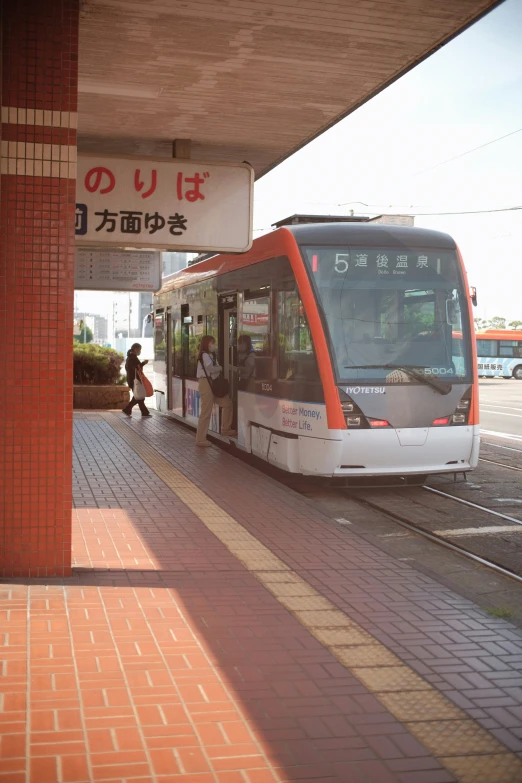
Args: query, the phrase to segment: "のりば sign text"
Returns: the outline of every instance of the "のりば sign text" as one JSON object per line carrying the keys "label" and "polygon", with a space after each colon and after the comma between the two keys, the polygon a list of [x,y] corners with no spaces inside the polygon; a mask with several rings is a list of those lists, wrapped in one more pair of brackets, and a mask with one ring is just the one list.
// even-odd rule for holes
{"label": "\u306e\u308a\u3070 sign text", "polygon": [[252,244],[253,169],[247,164],[229,164],[205,163],[182,159],[140,158],[85,154],[79,156],[75,221],[76,243],[80,245],[227,252],[245,252]]}

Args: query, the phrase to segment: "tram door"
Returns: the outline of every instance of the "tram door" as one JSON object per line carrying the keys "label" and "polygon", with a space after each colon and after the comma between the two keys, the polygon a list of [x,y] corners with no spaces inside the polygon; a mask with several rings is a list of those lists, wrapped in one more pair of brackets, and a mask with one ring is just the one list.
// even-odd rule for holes
{"label": "tram door", "polygon": [[184,379],[183,386],[183,416],[186,416],[186,383],[185,379],[191,375],[190,360],[190,355],[189,351],[190,347],[190,326],[192,322],[192,318],[189,314],[189,304],[185,304],[181,306],[181,346],[182,368],[182,375]]}
{"label": "tram door", "polygon": [[171,308],[167,306],[166,315],[166,365],[167,387],[167,409],[171,411],[173,407],[172,382],[173,355],[172,334],[172,315]]}
{"label": "tram door", "polygon": [[237,334],[237,297],[235,294],[220,297],[220,323],[219,344],[221,348],[220,355],[223,365],[224,377],[229,381],[229,393],[233,403],[234,416],[233,423],[233,429],[237,428],[237,399],[238,377]]}

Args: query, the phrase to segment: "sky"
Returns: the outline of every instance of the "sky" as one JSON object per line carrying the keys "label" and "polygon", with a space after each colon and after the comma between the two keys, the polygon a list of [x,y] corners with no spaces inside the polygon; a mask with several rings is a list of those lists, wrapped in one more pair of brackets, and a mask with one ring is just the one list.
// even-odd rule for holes
{"label": "sky", "polygon": [[[522,273],[517,269],[522,259],[522,211],[486,212],[522,204],[522,0],[506,0],[506,2],[341,122],[258,181],[255,186],[254,237],[269,231],[272,223],[293,214],[380,214],[384,212],[415,214],[415,225],[448,232],[456,239],[464,258],[470,284],[478,288],[478,305],[474,314],[485,319],[500,315],[510,320],[522,320],[522,300],[516,283],[522,284]],[[78,309],[101,313],[112,311],[112,294],[77,293]],[[469,215],[427,214],[484,211]],[[513,135],[490,144],[507,133]],[[484,148],[463,154],[487,143]]]}

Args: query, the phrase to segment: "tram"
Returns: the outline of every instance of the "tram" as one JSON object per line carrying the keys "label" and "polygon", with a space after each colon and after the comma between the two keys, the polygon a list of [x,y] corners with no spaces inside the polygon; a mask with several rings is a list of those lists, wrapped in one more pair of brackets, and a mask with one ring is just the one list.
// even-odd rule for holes
{"label": "tram", "polygon": [[[430,473],[464,473],[477,466],[479,447],[477,371],[470,298],[465,269],[455,241],[448,235],[431,230],[360,223],[328,223],[285,226],[257,239],[247,253],[239,255],[214,255],[168,278],[154,300],[155,345],[154,382],[157,408],[196,427],[200,409],[196,370],[199,341],[204,334],[212,334],[218,341],[220,362],[229,381],[237,431],[236,446],[285,471],[297,474],[344,478],[359,485],[365,479],[397,478],[397,483],[422,483]],[[209,431],[220,432],[217,405]]]}

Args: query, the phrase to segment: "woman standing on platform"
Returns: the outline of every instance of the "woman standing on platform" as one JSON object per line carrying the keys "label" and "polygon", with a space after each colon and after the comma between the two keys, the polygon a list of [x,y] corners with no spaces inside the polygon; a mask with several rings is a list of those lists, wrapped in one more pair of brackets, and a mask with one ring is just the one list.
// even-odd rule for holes
{"label": "woman standing on platform", "polygon": [[[135,343],[131,347],[127,353],[127,359],[125,364],[125,368],[127,377],[127,382],[131,390],[134,392],[134,383],[136,379],[142,371],[144,366],[148,361],[141,362],[138,358],[141,352],[142,348],[141,344]],[[145,404],[144,400],[137,400],[133,398],[122,411],[130,418],[133,406],[138,405],[141,411],[142,417],[150,417],[151,415]]]}
{"label": "woman standing on platform", "polygon": [[196,440],[196,445],[204,447],[212,445],[206,440],[213,404],[217,403],[223,410],[222,423],[222,435],[233,437],[237,436],[237,432],[232,430],[233,416],[232,402],[228,394],[222,397],[215,396],[211,385],[222,373],[222,367],[218,364],[215,356],[216,348],[215,338],[206,334],[201,341],[197,365],[197,375],[200,398],[200,412],[197,429]]}

